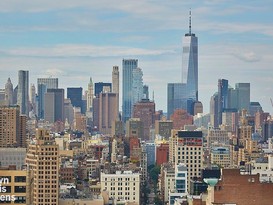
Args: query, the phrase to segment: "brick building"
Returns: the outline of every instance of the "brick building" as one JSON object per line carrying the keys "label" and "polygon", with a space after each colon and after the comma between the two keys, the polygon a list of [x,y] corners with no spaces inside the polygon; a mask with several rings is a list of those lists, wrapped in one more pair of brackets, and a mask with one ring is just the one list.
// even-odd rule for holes
{"label": "brick building", "polygon": [[221,204],[252,205],[262,204],[263,205],[272,205],[273,187],[273,183],[259,183],[259,174],[254,175],[246,174],[240,174],[240,169],[223,169],[221,178],[215,186],[209,186],[208,193],[207,204]]}

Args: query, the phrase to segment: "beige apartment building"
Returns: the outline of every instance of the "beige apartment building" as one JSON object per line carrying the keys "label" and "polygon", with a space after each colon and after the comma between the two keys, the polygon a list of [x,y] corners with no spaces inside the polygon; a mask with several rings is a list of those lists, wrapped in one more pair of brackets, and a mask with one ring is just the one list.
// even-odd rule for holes
{"label": "beige apartment building", "polygon": [[59,164],[58,155],[59,149],[54,140],[52,140],[49,131],[44,129],[36,129],[36,139],[30,142],[28,147],[26,159],[26,163],[30,170],[33,170],[34,177],[33,184],[33,190],[32,194],[33,198],[33,205],[58,205],[59,178]]}
{"label": "beige apartment building", "polygon": [[0,147],[26,147],[26,116],[24,115],[20,115],[20,107],[18,106],[0,106]]}
{"label": "beige apartment building", "polygon": [[32,204],[32,196],[31,198],[32,189],[31,191],[32,186],[31,181],[32,183],[32,176],[33,178],[31,171],[27,170],[16,170],[16,166],[14,165],[15,166],[1,167],[0,168],[0,176],[1,194],[0,203],[9,204],[15,204],[28,205]]}
{"label": "beige apartment building", "polygon": [[109,196],[108,197],[109,200],[111,198],[117,201],[124,201],[138,205],[140,204],[140,173],[134,173],[131,171],[116,171],[116,173],[114,174],[107,174],[102,172],[101,175],[101,191],[104,192],[108,192]]}
{"label": "beige apartment building", "polygon": [[186,184],[190,185],[189,180],[194,177],[201,177],[201,171],[203,168],[203,140],[202,131],[190,131],[176,130],[172,130],[172,135],[170,139],[169,140],[170,142],[169,147],[170,145],[169,152],[169,161],[174,164],[183,163],[185,164],[187,168],[188,178],[188,183]]}
{"label": "beige apartment building", "polygon": [[216,147],[212,149],[210,155],[211,164],[215,164],[221,166],[219,167],[226,168],[231,167],[231,159],[230,154],[229,147]]}

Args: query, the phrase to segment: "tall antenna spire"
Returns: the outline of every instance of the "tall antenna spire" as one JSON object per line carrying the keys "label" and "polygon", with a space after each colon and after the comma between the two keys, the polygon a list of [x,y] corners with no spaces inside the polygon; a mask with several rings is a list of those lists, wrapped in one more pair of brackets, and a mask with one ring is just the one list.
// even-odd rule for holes
{"label": "tall antenna spire", "polygon": [[191,9],[190,7],[189,16],[189,35],[191,35]]}

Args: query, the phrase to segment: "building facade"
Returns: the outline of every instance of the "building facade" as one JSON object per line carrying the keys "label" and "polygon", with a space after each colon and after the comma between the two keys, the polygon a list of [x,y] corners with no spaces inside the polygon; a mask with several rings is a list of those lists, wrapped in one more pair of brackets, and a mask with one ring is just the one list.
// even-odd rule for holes
{"label": "building facade", "polygon": [[29,71],[19,70],[18,73],[18,83],[17,100],[17,105],[21,106],[20,107],[20,114],[24,114],[28,116],[29,114],[29,108],[28,110],[29,104]]}
{"label": "building facade", "polygon": [[132,93],[133,91],[133,70],[137,68],[138,66],[138,60],[136,59],[123,59],[122,64],[122,70],[123,68],[122,76],[123,74],[122,81],[122,120],[125,124],[127,120],[131,118],[133,106],[133,98],[134,94]]}
{"label": "building facade", "polygon": [[107,174],[102,172],[101,175],[101,190],[104,191],[108,191],[109,193],[109,198],[115,199],[118,200],[124,200],[128,202],[126,203],[131,203],[140,204],[140,174],[138,173],[133,173],[132,171],[128,171],[120,172],[122,171],[118,171],[114,174]]}
{"label": "building facade", "polygon": [[139,102],[135,103],[133,107],[133,117],[135,118],[139,118],[143,123],[144,138],[141,140],[149,140],[150,138],[150,130],[153,126],[154,128],[155,118],[154,120],[155,112],[155,103],[148,100],[144,100],[144,99]]}
{"label": "building facade", "polygon": [[187,99],[192,99],[195,101],[199,100],[198,99],[198,39],[195,34],[191,32],[191,14],[190,12],[189,27],[189,32],[185,34],[183,38],[182,69],[182,83],[186,83],[187,91]]}
{"label": "building facade", "polygon": [[50,134],[48,130],[42,129],[37,129],[36,136],[36,141],[31,141],[28,147],[26,161],[27,166],[33,171],[34,178],[33,183],[33,193],[32,191],[33,199],[33,205],[58,205],[59,187],[59,148]]}

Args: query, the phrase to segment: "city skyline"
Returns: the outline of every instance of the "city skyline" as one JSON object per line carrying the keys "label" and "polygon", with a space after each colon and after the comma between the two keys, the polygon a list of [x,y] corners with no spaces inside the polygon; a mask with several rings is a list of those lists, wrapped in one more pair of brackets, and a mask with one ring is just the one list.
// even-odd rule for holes
{"label": "city skyline", "polygon": [[29,70],[29,82],[36,85],[37,78],[53,76],[59,78],[59,87],[65,89],[69,87],[82,87],[86,91],[90,76],[96,82],[111,82],[112,67],[116,65],[122,68],[122,59],[138,59],[139,65],[143,72],[143,83],[149,85],[150,92],[154,91],[156,109],[167,111],[167,82],[181,82],[182,52],[182,38],[188,30],[188,14],[190,7],[192,11],[192,31],[199,37],[199,100],[203,103],[205,113],[209,113],[209,104],[210,98],[217,90],[218,79],[228,79],[231,86],[237,83],[251,83],[251,101],[259,101],[265,111],[272,113],[273,109],[270,103],[270,97],[273,98],[272,74],[272,52],[273,34],[271,18],[272,5],[270,1],[257,2],[251,1],[246,5],[241,5],[234,1],[204,1],[186,2],[174,1],[170,2],[158,1],[156,4],[150,1],[126,2],[121,0],[119,5],[105,0],[100,2],[88,1],[75,2],[71,0],[58,4],[42,1],[38,4],[30,0],[21,5],[18,0],[10,2],[0,2],[1,23],[0,76],[1,88],[4,88],[5,84],[10,76],[14,88],[18,82],[18,70]]}

